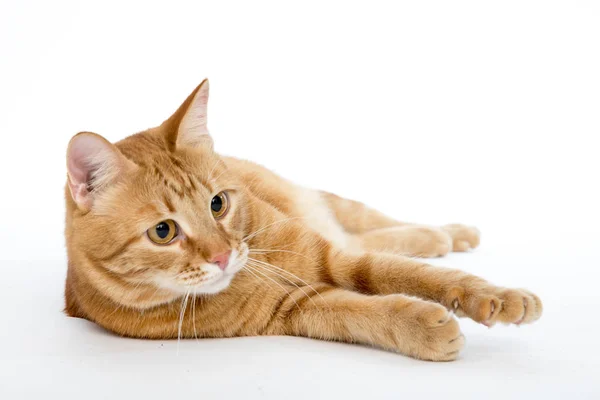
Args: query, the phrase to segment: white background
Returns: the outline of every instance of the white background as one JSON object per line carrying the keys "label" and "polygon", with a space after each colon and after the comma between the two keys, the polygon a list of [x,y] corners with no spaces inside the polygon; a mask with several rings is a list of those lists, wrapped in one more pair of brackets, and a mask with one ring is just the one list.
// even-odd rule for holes
{"label": "white background", "polygon": [[[281,398],[339,398],[443,395],[453,397],[560,397],[573,392],[580,398],[599,394],[600,356],[598,346],[600,199],[598,193],[600,110],[600,3],[596,1],[556,1],[282,2],[125,2],[5,1],[0,2],[0,133],[1,137],[0,322],[0,393],[24,398],[68,394],[74,397],[135,396]],[[86,322],[61,315],[63,282],[66,265],[63,239],[65,152],[69,137],[81,130],[95,131],[114,141],[163,121],[205,76],[211,79],[209,126],[219,152],[255,160],[298,182],[365,202],[403,220],[435,224],[462,222],[477,225],[483,232],[482,247],[471,254],[455,255],[434,263],[463,268],[503,285],[528,287],[542,296],[546,313],[535,326],[486,328],[462,320],[468,344],[459,361],[447,364],[424,363],[368,348],[290,338],[252,338],[181,343],[178,355],[176,343],[134,341],[114,337]]]}

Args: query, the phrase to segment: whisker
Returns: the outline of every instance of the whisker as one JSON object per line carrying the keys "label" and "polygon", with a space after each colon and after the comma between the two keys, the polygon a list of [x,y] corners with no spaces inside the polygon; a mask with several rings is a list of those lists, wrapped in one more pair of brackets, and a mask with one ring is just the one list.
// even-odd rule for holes
{"label": "whisker", "polygon": [[251,258],[252,257],[248,257],[248,259],[265,265],[276,269],[289,275],[298,280],[306,286],[307,286],[312,290],[318,295],[319,295],[324,302],[326,302],[326,301],[316,289],[310,284],[298,276],[285,269],[269,263]]}
{"label": "whisker", "polygon": [[[253,266],[257,268],[262,268],[267,271],[272,273],[277,276],[285,280],[297,288],[312,302],[314,306],[318,308],[318,305],[314,301],[311,296],[309,296],[303,288],[294,282],[290,279],[282,275],[278,272],[269,268],[267,265],[262,265],[254,260],[252,258],[252,262],[254,262]],[[310,287],[314,292],[320,295],[316,290],[309,285],[305,283],[305,285]],[[297,278],[295,275],[291,274],[293,276]],[[287,272],[286,270],[282,272]]]}
{"label": "whisker", "polygon": [[275,291],[278,289],[271,284],[271,283],[266,281],[262,278],[256,274],[256,273],[249,269],[250,268],[246,263],[243,267],[244,271],[248,272],[249,273],[254,277],[262,284],[267,284],[269,287],[270,288]]}
{"label": "whisker", "polygon": [[189,288],[188,288],[185,295],[184,294],[181,307],[180,317],[179,318],[178,333],[177,352],[177,356],[179,353],[179,348],[181,337],[182,330],[183,320],[187,306],[187,303],[190,292]]}
{"label": "whisker", "polygon": [[197,342],[198,340],[198,338],[196,328],[196,319],[195,314],[196,304],[197,288],[194,288],[194,291],[192,301],[192,317],[194,336]]}
{"label": "whisker", "polygon": [[260,274],[270,280],[277,285],[283,290],[285,291],[290,298],[294,302],[296,306],[300,311],[302,314],[302,309],[301,309],[296,301],[291,294],[285,287],[275,280],[263,272],[255,266],[251,266],[247,264],[245,266],[251,269],[255,272]]}
{"label": "whisker", "polygon": [[307,259],[307,260],[315,262],[316,261],[303,254],[296,252],[288,250],[280,249],[273,249],[269,250],[265,249],[250,249],[248,253],[265,254],[263,253],[280,252],[289,253],[301,256]]}
{"label": "whisker", "polygon": [[223,162],[222,159],[218,158],[208,175],[207,179],[205,180],[208,182],[210,181],[212,174],[217,166],[219,162]]}
{"label": "whisker", "polygon": [[296,219],[303,219],[306,217],[291,217],[293,218],[288,218],[277,221],[267,225],[248,235],[242,239],[242,241],[246,241],[251,238],[255,236],[259,233],[272,226],[281,223]]}
{"label": "whisker", "polygon": [[166,157],[166,159],[169,163],[169,171],[176,175],[178,174],[178,172],[171,158],[172,157]]}
{"label": "whisker", "polygon": [[258,276],[250,270],[245,268],[247,266],[245,265],[241,268],[245,271],[252,275],[255,279],[259,280],[259,282],[264,283],[264,281]]}
{"label": "whisker", "polygon": [[[271,288],[275,290],[277,290],[277,288],[271,285],[271,283],[264,280],[261,276],[269,278],[269,277],[259,271],[257,267],[246,263],[244,267],[247,271],[251,273],[261,281],[259,282],[265,283]],[[271,279],[269,280],[277,284],[277,282]],[[285,290],[280,284],[279,287]],[[256,273],[260,273],[260,277],[258,274]]]}
{"label": "whisker", "polygon": [[225,173],[229,171],[227,169],[223,169],[225,170],[219,174],[216,178],[212,179],[212,182],[215,182]]}

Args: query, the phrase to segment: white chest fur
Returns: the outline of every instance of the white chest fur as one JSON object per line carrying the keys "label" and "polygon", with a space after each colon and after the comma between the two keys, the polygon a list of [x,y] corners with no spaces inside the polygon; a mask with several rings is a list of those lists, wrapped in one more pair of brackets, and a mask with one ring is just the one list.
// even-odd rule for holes
{"label": "white chest fur", "polygon": [[301,187],[297,187],[297,192],[295,198],[296,207],[302,216],[305,224],[331,242],[335,246],[339,248],[348,248],[351,244],[351,238],[337,220],[326,202],[318,191],[313,190]]}

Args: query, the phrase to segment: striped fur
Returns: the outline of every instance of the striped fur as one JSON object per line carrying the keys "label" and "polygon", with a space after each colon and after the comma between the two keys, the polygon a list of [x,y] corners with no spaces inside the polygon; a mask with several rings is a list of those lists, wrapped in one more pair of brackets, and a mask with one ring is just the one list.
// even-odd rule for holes
{"label": "striped fur", "polygon": [[[528,291],[502,288],[460,271],[431,266],[405,256],[441,256],[452,250],[464,251],[479,245],[479,231],[459,224],[436,228],[398,222],[357,202],[326,193],[303,189],[255,163],[216,155],[204,126],[195,125],[181,143],[181,119],[196,120],[188,114],[203,107],[195,105],[196,97],[209,95],[199,86],[173,116],[158,127],[131,136],[115,144],[111,151],[134,166],[111,176],[111,183],[88,193],[90,202],[76,202],[68,186],[66,190],[66,235],[69,263],[65,293],[67,314],[88,319],[120,335],[139,338],[224,337],[255,335],[293,335],[373,345],[425,360],[454,360],[465,342],[452,312],[485,324],[531,322],[540,317],[543,307],[538,297]],[[202,291],[202,279],[211,273],[205,268],[212,254],[231,249],[248,250],[250,258],[218,293],[194,295],[193,291]],[[177,221],[186,237],[169,246],[157,246],[149,242],[144,231],[167,217]],[[223,220],[215,220],[209,211],[210,198],[224,189],[230,195],[231,209]],[[197,121],[207,121],[204,113]]]}

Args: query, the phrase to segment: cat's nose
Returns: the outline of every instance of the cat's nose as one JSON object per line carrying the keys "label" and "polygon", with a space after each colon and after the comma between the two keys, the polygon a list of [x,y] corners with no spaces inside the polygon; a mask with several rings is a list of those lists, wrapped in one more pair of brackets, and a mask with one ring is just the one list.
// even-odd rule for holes
{"label": "cat's nose", "polygon": [[225,270],[225,269],[228,265],[231,252],[232,251],[229,251],[222,253],[213,257],[209,262],[212,263],[217,264],[221,270]]}

